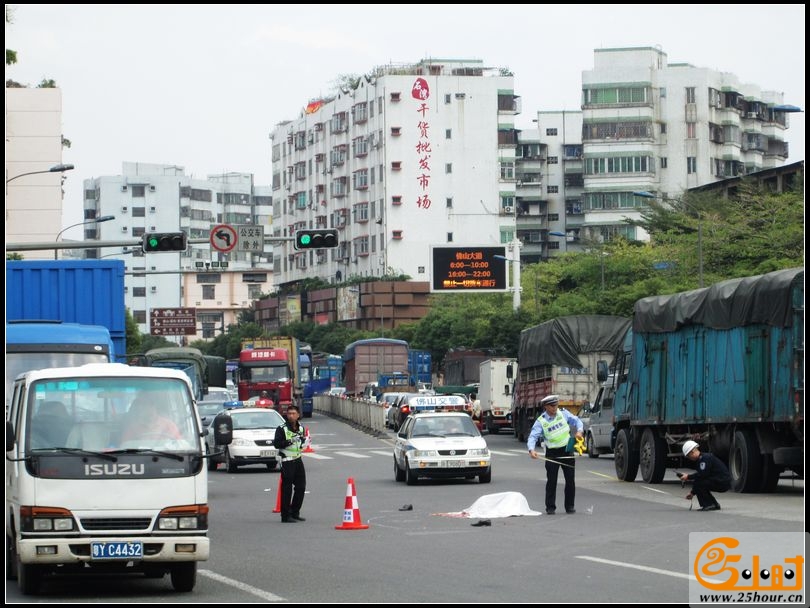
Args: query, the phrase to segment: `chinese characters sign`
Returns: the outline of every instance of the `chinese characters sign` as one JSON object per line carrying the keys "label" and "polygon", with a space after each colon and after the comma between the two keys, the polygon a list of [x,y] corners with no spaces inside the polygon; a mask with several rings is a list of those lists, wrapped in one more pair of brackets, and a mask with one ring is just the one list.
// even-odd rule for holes
{"label": "chinese characters sign", "polygon": [[506,270],[505,247],[431,247],[432,265],[431,292],[498,291],[505,291],[507,287],[506,282]]}
{"label": "chinese characters sign", "polygon": [[429,86],[426,80],[418,77],[414,82],[411,93],[417,104],[417,130],[419,137],[416,147],[416,165],[418,169],[416,178],[418,186],[421,192],[416,201],[417,207],[424,210],[430,209],[431,203],[429,190],[431,175],[431,169],[430,160],[432,152],[430,137],[429,107],[426,103],[430,96]]}

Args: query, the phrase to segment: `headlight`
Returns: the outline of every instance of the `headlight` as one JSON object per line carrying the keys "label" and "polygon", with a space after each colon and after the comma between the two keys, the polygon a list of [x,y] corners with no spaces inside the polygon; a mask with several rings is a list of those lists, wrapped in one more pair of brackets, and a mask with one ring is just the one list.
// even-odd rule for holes
{"label": "headlight", "polygon": [[437,450],[414,450],[412,453],[414,458],[424,458],[437,457],[438,455]]}
{"label": "headlight", "polygon": [[468,455],[471,456],[489,456],[490,454],[488,448],[481,448],[477,449],[472,449],[468,450]]}

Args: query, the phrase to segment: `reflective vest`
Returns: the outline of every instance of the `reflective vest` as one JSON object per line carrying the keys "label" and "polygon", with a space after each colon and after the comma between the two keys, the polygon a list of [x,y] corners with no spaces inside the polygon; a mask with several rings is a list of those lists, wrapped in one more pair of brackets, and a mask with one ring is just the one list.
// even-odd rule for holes
{"label": "reflective vest", "polygon": [[556,416],[551,421],[542,415],[538,418],[542,426],[544,441],[547,448],[558,448],[567,446],[570,435],[570,427],[562,411],[558,410]]}
{"label": "reflective vest", "polygon": [[303,425],[299,425],[298,431],[293,431],[286,423],[283,428],[286,440],[292,443],[288,446],[283,448],[281,451],[283,461],[287,461],[301,458],[302,449],[305,439],[305,430]]}

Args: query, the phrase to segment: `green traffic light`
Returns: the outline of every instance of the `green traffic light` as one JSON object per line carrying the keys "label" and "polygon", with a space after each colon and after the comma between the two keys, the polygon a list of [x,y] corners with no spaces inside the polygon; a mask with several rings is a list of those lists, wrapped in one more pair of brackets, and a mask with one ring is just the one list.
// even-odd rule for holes
{"label": "green traffic light", "polygon": [[150,237],[148,243],[150,248],[154,249],[158,247],[159,242],[157,238],[155,237]]}
{"label": "green traffic light", "polygon": [[311,241],[311,235],[307,234],[301,235],[300,242],[303,245],[309,245]]}

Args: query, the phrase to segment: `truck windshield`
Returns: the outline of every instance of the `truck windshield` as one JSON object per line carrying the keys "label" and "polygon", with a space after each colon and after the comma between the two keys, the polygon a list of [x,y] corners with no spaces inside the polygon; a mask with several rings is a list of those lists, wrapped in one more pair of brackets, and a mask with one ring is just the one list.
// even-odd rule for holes
{"label": "truck windshield", "polygon": [[77,378],[35,382],[31,392],[26,425],[26,445],[28,450],[45,450],[61,448],[72,448],[99,452],[123,449],[143,449],[179,452],[200,451],[199,434],[190,393],[185,382],[168,378]]}
{"label": "truck windshield", "polygon": [[250,366],[242,368],[242,376],[245,380],[253,382],[276,382],[285,381],[290,378],[289,368],[286,366],[268,366],[256,367]]}
{"label": "truck windshield", "polygon": [[110,362],[106,353],[39,352],[6,352],[6,393],[7,399],[11,394],[12,386],[17,375],[33,370],[55,367],[70,367],[79,366],[90,363],[99,363]]}

